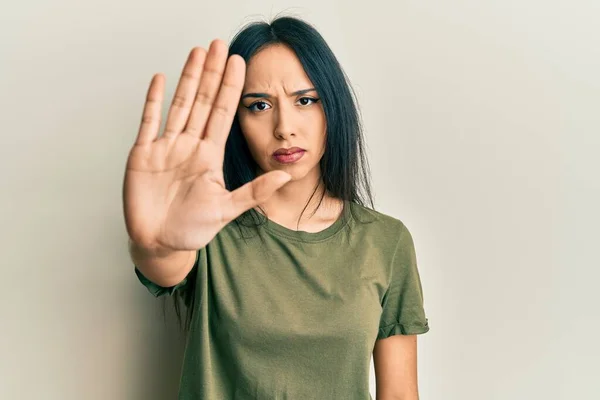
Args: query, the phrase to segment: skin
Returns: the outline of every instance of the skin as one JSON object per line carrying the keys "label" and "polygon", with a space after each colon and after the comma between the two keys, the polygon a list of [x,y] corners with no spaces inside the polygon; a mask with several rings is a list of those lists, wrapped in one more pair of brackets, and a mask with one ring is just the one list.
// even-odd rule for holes
{"label": "skin", "polygon": [[417,362],[417,335],[393,335],[388,338],[377,340],[373,352],[373,357],[376,379],[376,400],[419,400],[418,387]]}
{"label": "skin", "polygon": [[[294,52],[284,45],[275,45],[259,51],[248,63],[245,82],[238,110],[241,127],[253,157],[263,172],[282,170],[290,174],[292,179],[261,205],[267,212],[270,219],[290,229],[296,229],[299,216],[314,189],[319,183],[320,168],[319,161],[325,152],[326,120],[322,105],[316,91],[304,91],[314,87]],[[377,388],[377,400],[418,400],[417,381],[417,341],[415,335],[396,335],[376,342],[373,353]],[[326,194],[322,204],[314,216],[309,217],[317,204],[319,196],[314,196],[300,222],[299,229],[310,232],[317,232],[332,224],[338,217],[343,206],[341,201]],[[276,162],[271,154],[280,147],[289,148],[294,146],[300,147],[306,150],[305,156],[296,163],[285,165]]]}
{"label": "skin", "polygon": [[[290,229],[317,232],[332,224],[340,215],[343,205],[342,201],[326,194],[316,213],[312,215],[317,205],[324,188],[320,179],[320,169],[319,162],[325,152],[326,128],[326,119],[317,91],[305,91],[314,87],[294,52],[284,45],[273,45],[260,51],[252,57],[247,66],[245,82],[240,103],[238,107],[238,116],[243,133],[252,154],[260,169],[259,174],[280,169],[290,174],[293,178],[288,183],[278,190],[266,201],[260,204],[271,220]],[[284,165],[274,160],[272,154],[276,149],[295,147],[306,149],[304,156],[296,163]],[[300,215],[317,185],[318,189],[298,223]]]}

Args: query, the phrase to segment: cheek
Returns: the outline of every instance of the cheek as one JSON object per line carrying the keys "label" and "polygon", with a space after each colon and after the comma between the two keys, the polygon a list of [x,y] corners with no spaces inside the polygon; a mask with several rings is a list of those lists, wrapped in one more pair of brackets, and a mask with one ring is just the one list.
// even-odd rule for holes
{"label": "cheek", "polygon": [[268,136],[264,134],[265,128],[263,123],[261,123],[255,119],[239,117],[240,128],[245,139],[252,154],[255,158],[263,156],[266,150],[268,143]]}
{"label": "cheek", "polygon": [[312,119],[313,123],[312,130],[315,134],[314,142],[319,146],[317,147],[322,147],[322,152],[324,152],[324,148],[326,144],[326,130],[327,132],[326,124],[326,120],[322,108],[319,112],[314,115]]}

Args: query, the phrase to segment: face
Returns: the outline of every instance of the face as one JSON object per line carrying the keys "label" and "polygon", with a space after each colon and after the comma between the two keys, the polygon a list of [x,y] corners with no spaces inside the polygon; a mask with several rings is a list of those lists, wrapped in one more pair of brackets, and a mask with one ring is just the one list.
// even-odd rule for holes
{"label": "face", "polygon": [[318,95],[295,53],[284,45],[273,45],[262,50],[253,56],[247,64],[246,78],[241,100],[238,110],[238,117],[242,131],[253,157],[263,173],[278,169],[286,171],[292,176],[292,180],[309,179],[319,179],[319,162],[325,151],[326,123],[324,111]]}

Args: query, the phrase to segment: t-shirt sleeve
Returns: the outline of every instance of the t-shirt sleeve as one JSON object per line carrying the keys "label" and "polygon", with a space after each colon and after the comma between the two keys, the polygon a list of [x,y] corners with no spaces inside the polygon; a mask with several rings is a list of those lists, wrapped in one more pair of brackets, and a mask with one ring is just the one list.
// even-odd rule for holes
{"label": "t-shirt sleeve", "polygon": [[411,235],[407,228],[403,225],[392,259],[390,284],[382,300],[382,312],[377,339],[383,339],[397,334],[406,335],[421,334],[429,331],[429,327],[425,312],[422,286],[418,269],[414,243]]}
{"label": "t-shirt sleeve", "polygon": [[175,291],[184,289],[190,284],[190,280],[193,279],[194,273],[198,263],[200,250],[196,254],[196,260],[190,272],[181,282],[176,285],[169,287],[164,287],[157,284],[148,279],[134,264],[134,270],[136,275],[139,280],[148,290],[151,294],[157,297],[168,294],[169,295],[173,295]]}

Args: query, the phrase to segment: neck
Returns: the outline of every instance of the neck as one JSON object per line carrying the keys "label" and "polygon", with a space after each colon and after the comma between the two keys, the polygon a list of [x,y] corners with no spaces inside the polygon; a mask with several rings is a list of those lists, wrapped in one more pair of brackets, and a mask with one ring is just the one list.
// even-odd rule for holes
{"label": "neck", "polygon": [[259,205],[267,214],[269,218],[284,225],[296,225],[299,219],[301,224],[306,224],[310,225],[312,220],[316,223],[320,220],[334,218],[338,215],[341,210],[340,206],[342,203],[339,199],[335,199],[328,193],[323,194],[325,187],[320,177],[320,172],[318,168],[315,168],[303,178],[298,180],[293,180],[289,182],[276,192],[266,201]]}

